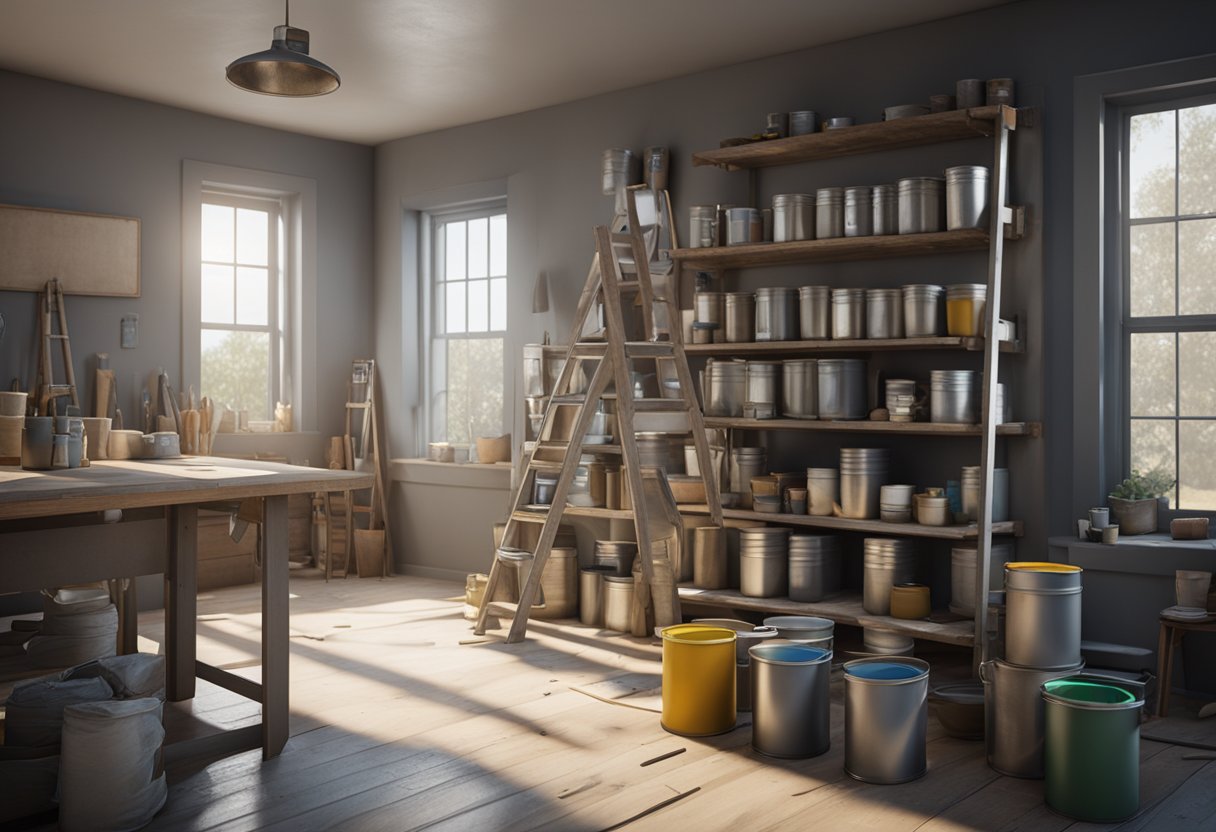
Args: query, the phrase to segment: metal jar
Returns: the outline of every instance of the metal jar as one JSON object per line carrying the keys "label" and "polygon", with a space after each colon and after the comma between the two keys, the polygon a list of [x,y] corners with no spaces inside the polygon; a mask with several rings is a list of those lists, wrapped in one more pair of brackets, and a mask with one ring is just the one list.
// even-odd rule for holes
{"label": "metal jar", "polygon": [[772,209],[773,213],[773,242],[779,242],[809,240],[814,239],[815,204],[813,195],[808,194],[780,194],[773,197]]}
{"label": "metal jar", "polygon": [[705,385],[703,398],[705,415],[723,417],[741,417],[746,391],[746,362],[735,360],[720,361],[711,359],[706,364],[704,373]]}
{"label": "metal jar", "polygon": [[986,724],[985,738],[988,763],[997,772],[1010,776],[1040,780],[1044,774],[1044,705],[1040,687],[1047,681],[1076,673],[1083,665],[1061,670],[1043,670],[1016,666],[1000,660],[990,660],[980,665],[980,678],[984,684]]}
{"label": "metal jar", "polygon": [[1081,662],[1081,632],[1082,568],[1065,564],[1038,562],[1016,562],[1005,564],[1006,615],[1006,661],[1019,666],[1043,669],[1058,669],[1074,667]]}
{"label": "metal jar", "polygon": [[889,450],[874,448],[842,448],[840,452],[840,503],[843,517],[855,519],[873,519],[878,517],[880,509],[880,487],[887,483],[889,464]]}
{"label": "metal jar", "polygon": [[580,621],[583,625],[604,628],[604,578],[615,573],[612,566],[593,566],[581,569],[579,576],[579,612]]}
{"label": "metal jar", "polygon": [[902,287],[904,310],[905,334],[909,338],[941,336],[945,331],[945,320],[943,296],[944,292],[943,286],[927,284],[911,284]]}
{"label": "metal jar", "polygon": [[839,501],[839,473],[837,468],[807,468],[808,496],[808,514],[815,516],[831,516],[834,512],[834,504]]}
{"label": "metal jar", "polygon": [[844,236],[844,193],[842,187],[829,187],[816,190],[815,221],[815,239],[839,238]]}
{"label": "metal jar", "polygon": [[820,419],[864,419],[868,413],[868,399],[866,391],[866,361],[862,359],[818,359],[818,411]]}
{"label": "metal jar", "polygon": [[782,362],[782,401],[781,414],[786,417],[800,419],[817,419],[817,409],[818,360],[814,359],[789,359]]}
{"label": "metal jar", "polygon": [[893,235],[898,233],[898,193],[897,186],[892,184],[874,185],[871,193],[872,211],[872,232],[874,236]]}
{"label": "metal jar", "polygon": [[745,208],[730,208],[726,210],[726,237],[725,242],[727,246],[763,242],[763,218],[759,209]]}
{"label": "metal jar", "polygon": [[779,398],[778,393],[779,376],[782,366],[781,362],[747,361],[745,402],[757,405],[767,405],[775,411]]}
{"label": "metal jar", "polygon": [[638,181],[637,159],[630,149],[613,148],[603,151],[602,160],[602,194],[610,196],[614,195],[619,191]]}
{"label": "metal jar", "polygon": [[604,601],[604,629],[629,634],[632,630],[632,613],[635,589],[633,576],[607,575],[603,577]]}
{"label": "metal jar", "polygon": [[693,529],[692,576],[693,585],[705,589],[726,589],[728,582],[725,529],[717,526],[701,526]]}
{"label": "metal jar", "polygon": [[631,541],[595,540],[594,561],[595,565],[611,568],[616,576],[631,576],[632,565],[637,555],[637,542]]}
{"label": "metal jar", "polygon": [[1085,677],[1067,677],[1042,684],[1044,711],[1045,801],[1052,810],[1084,822],[1111,823],[1127,820],[1139,810],[1140,718],[1144,702],[1141,695],[1114,682],[1101,682]]}
{"label": "metal jar", "polygon": [[848,339],[862,339],[866,337],[866,290],[861,288],[837,288],[831,290],[832,318],[832,338],[837,340]]}
{"label": "metal jar", "polygon": [[[981,466],[964,466],[961,471],[960,488],[963,514],[969,522],[978,521],[978,512],[980,492]],[[993,473],[992,506],[992,522],[1003,522],[1009,520],[1009,472],[1007,468],[995,468]]]}
{"label": "metal jar", "polygon": [[984,335],[987,286],[983,284],[955,284],[946,288],[946,309],[947,331],[949,335],[970,337]]}
{"label": "metal jar", "polygon": [[750,597],[781,597],[786,595],[788,590],[788,547],[789,529],[770,527],[740,528],[740,590],[742,595]]}
{"label": "metal jar", "polygon": [[542,571],[540,585],[544,601],[543,606],[535,605],[530,610],[530,617],[538,619],[561,619],[574,617],[579,612],[578,601],[579,576],[577,548],[555,547],[551,547],[549,556]]}
{"label": "metal jar", "polygon": [[984,229],[989,228],[989,195],[990,169],[985,166],[966,165],[947,168],[945,172],[946,190],[946,207],[947,229],[952,230],[975,228]]}
{"label": "metal jar", "polygon": [[[959,615],[973,617],[975,613],[976,587],[976,571],[978,563],[978,549],[976,543],[958,543],[951,548],[951,601],[949,607],[951,611]],[[988,590],[1000,590],[1003,584],[1003,564],[1013,560],[1015,556],[1014,544],[1010,543],[993,543],[991,550]]]}
{"label": "metal jar", "polygon": [[743,343],[755,341],[755,295],[750,292],[727,292],[725,296],[725,323],[724,327],[725,343]]}
{"label": "metal jar", "polygon": [[751,648],[752,747],[759,753],[778,758],[797,759],[818,756],[830,749],[830,682],[832,651],[802,644],[762,644]]}
{"label": "metal jar", "polygon": [[945,214],[945,179],[931,177],[912,177],[898,180],[898,190],[899,234],[931,232],[941,232],[944,228]]}
{"label": "metal jar", "polygon": [[831,337],[831,288],[826,286],[804,286],[799,288],[800,326],[800,337],[805,340],[823,340]]}
{"label": "metal jar", "polygon": [[818,602],[841,590],[843,566],[840,537],[830,535],[793,534],[789,540],[789,596],[791,600],[810,603]]}
{"label": "metal jar", "polygon": [[873,229],[872,186],[855,186],[844,189],[844,237],[851,237],[872,236]]}
{"label": "metal jar", "polygon": [[669,732],[685,736],[709,736],[724,733],[734,728],[736,718],[735,673],[735,647],[736,635],[733,630],[696,624],[680,624],[662,629],[663,650],[662,665],[662,727]]}
{"label": "metal jar", "polygon": [[866,301],[866,338],[871,339],[899,339],[904,337],[904,311],[901,289],[867,289],[865,293]]}
{"label": "metal jar", "polygon": [[720,329],[725,321],[725,296],[724,292],[704,291],[694,292],[694,323],[710,323],[717,324]]}
{"label": "metal jar", "polygon": [[875,615],[890,615],[890,590],[897,584],[916,582],[918,570],[917,554],[912,541],[905,539],[883,538],[865,538],[863,542],[863,608],[867,613]]}
{"label": "metal jar", "polygon": [[929,664],[912,658],[871,658],[845,662],[845,772],[866,783],[895,784],[918,779],[927,772],[926,739],[928,709],[927,705]]}
{"label": "metal jar", "polygon": [[668,186],[669,164],[670,155],[667,147],[659,146],[652,146],[644,148],[642,163],[643,181],[649,189],[656,191],[666,190]]}
{"label": "metal jar", "polygon": [[719,244],[718,221],[718,210],[716,205],[696,205],[689,208],[689,229],[688,244],[690,248],[715,247]]}
{"label": "metal jar", "polygon": [[789,111],[789,135],[794,136],[812,134],[816,132],[818,117],[816,111],[811,110]]}
{"label": "metal jar", "polygon": [[981,375],[979,371],[971,370],[933,370],[930,374],[930,421],[936,423],[975,424],[980,422],[980,403]]}
{"label": "metal jar", "polygon": [[752,478],[763,475],[767,466],[767,457],[765,448],[753,447],[737,447],[731,450],[730,467],[729,472],[730,476],[731,490],[741,495],[741,506],[749,510],[753,504],[752,500],[751,483]]}
{"label": "metal jar", "polygon": [[756,342],[797,340],[799,335],[797,289],[784,287],[758,288],[755,293],[755,338]]}

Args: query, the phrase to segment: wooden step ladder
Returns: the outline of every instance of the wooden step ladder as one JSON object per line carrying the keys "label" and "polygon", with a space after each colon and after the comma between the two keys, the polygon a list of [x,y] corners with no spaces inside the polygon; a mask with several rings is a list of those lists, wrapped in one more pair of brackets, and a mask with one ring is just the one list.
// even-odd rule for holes
{"label": "wooden step ladder", "polygon": [[[506,641],[515,644],[525,637],[529,612],[537,599],[542,574],[562,520],[573,479],[583,453],[595,453],[600,446],[583,444],[597,405],[614,383],[618,435],[633,513],[643,582],[639,598],[653,602],[656,626],[680,622],[679,600],[669,561],[664,557],[663,575],[657,577],[652,532],[651,506],[645,494],[654,492],[655,471],[641,468],[634,424],[638,414],[681,413],[692,433],[712,519],[721,525],[721,507],[706,435],[681,339],[680,318],[673,290],[655,299],[649,266],[650,258],[631,193],[629,233],[613,233],[606,225],[595,228],[596,254],[576,310],[566,358],[532,450],[528,452],[503,534],[504,548],[495,553],[474,633],[484,634],[492,606],[514,615]],[[679,383],[680,398],[635,398],[630,365],[636,360],[669,363]],[[545,512],[529,509],[536,472],[558,473],[552,505]],[[626,341],[622,302],[640,297],[645,341]],[[513,605],[491,600],[507,568],[516,568],[520,584],[519,601]],[[517,540],[521,523],[543,523],[535,549],[531,554],[508,548]],[[598,300],[604,304],[604,341],[580,340]],[[569,438],[552,438],[556,415],[560,407],[578,408]],[[585,393],[567,392],[584,361],[596,364]],[[665,306],[667,327],[659,331],[655,328],[656,304]],[[679,533],[680,517],[671,504],[659,503]],[[659,474],[660,491],[670,496],[665,479]]]}
{"label": "wooden step ladder", "polygon": [[[42,298],[40,318],[40,352],[36,388],[38,415],[44,416],[55,415],[55,398],[69,397],[72,405],[79,407],[62,287],[58,279],[54,278],[47,282]],[[55,384],[51,352],[53,341],[58,341],[62,349],[62,358],[65,370],[66,384]],[[58,332],[54,331],[56,319],[58,323]]]}

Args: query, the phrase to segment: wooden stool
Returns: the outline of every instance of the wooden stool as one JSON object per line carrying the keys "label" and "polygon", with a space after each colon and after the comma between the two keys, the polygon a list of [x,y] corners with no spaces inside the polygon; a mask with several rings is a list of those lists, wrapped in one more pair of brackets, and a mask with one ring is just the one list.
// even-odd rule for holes
{"label": "wooden stool", "polygon": [[1207,619],[1198,621],[1180,621],[1161,617],[1160,622],[1158,653],[1158,678],[1159,690],[1156,716],[1162,717],[1167,715],[1175,649],[1182,641],[1186,632],[1216,632],[1216,616],[1210,614]]}

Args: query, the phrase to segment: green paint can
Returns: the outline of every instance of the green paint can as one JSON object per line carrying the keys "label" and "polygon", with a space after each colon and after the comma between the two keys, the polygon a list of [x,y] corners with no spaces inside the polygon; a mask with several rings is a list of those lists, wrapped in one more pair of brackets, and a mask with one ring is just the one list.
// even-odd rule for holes
{"label": "green paint can", "polygon": [[1133,816],[1139,809],[1139,727],[1143,698],[1119,685],[1073,676],[1050,680],[1042,685],[1045,717],[1045,797],[1049,808],[1078,820],[1097,823],[1118,822]]}

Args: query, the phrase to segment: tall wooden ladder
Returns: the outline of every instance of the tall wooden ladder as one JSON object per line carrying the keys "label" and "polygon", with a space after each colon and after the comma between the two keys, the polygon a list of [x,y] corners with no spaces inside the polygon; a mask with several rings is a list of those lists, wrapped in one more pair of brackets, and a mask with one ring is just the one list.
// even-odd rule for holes
{"label": "tall wooden ladder", "polygon": [[[54,278],[47,282],[42,299],[40,314],[40,352],[36,389],[38,414],[43,416],[54,415],[54,399],[61,397],[69,397],[72,405],[79,406],[62,287],[58,279]],[[54,383],[52,356],[52,343],[58,340],[62,349],[62,357],[65,369],[66,384]],[[54,331],[56,320],[58,324],[58,332]]]}
{"label": "tall wooden ladder", "polygon": [[[713,522],[721,524],[721,507],[701,411],[698,405],[681,338],[680,317],[672,290],[656,300],[651,280],[647,247],[632,203],[630,233],[613,233],[606,225],[595,228],[596,253],[575,314],[566,358],[532,450],[526,453],[524,475],[520,478],[502,538],[505,548],[518,539],[522,522],[543,524],[533,553],[503,548],[496,551],[475,628],[477,635],[484,634],[492,606],[512,608],[493,599],[505,569],[516,568],[521,587],[506,642],[515,644],[525,637],[528,617],[540,589],[541,577],[559,528],[581,454],[603,452],[604,446],[583,444],[599,401],[604,398],[610,383],[614,384],[618,436],[637,535],[638,555],[644,583],[639,597],[652,601],[657,626],[680,622],[679,599],[669,562],[662,563],[665,574],[657,577],[651,524],[664,518],[650,516],[653,505],[646,497],[656,473],[641,468],[634,421],[639,414],[677,413],[686,416],[687,429],[692,433]],[[631,370],[633,361],[668,362],[679,384],[679,398],[636,398]],[[542,512],[529,507],[537,472],[558,474],[551,505]],[[626,341],[623,301],[640,298],[644,341]],[[569,438],[552,438],[557,413],[560,407],[575,407],[577,412]],[[582,340],[598,301],[604,308],[604,341]],[[584,362],[596,363],[585,392],[570,394],[571,382]],[[667,327],[655,329],[656,304],[665,306]],[[663,507],[666,514],[679,526],[678,514]],[[660,476],[662,491],[669,494]]]}

